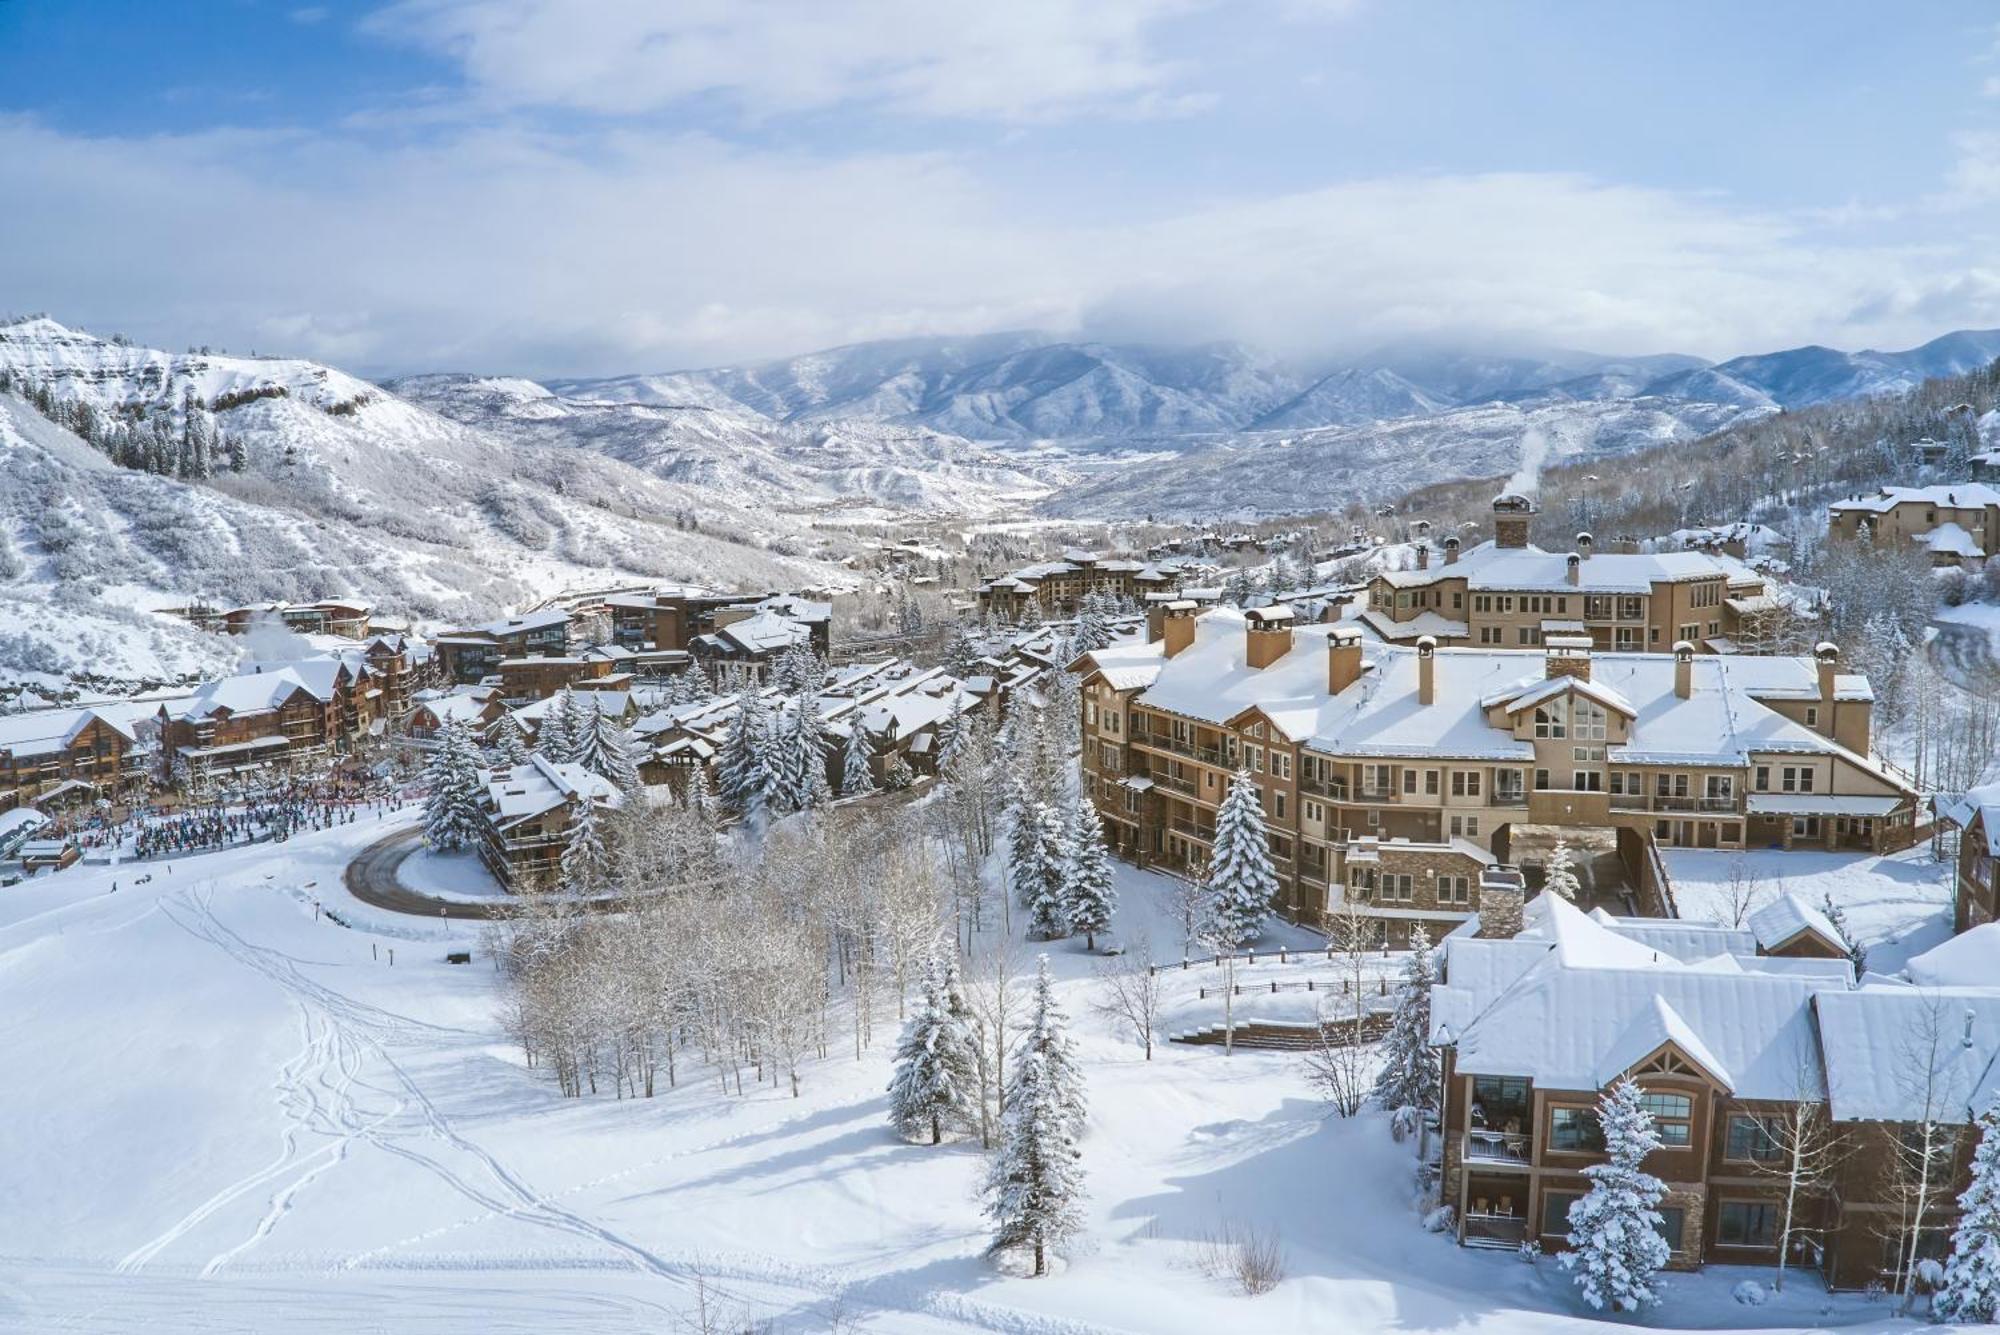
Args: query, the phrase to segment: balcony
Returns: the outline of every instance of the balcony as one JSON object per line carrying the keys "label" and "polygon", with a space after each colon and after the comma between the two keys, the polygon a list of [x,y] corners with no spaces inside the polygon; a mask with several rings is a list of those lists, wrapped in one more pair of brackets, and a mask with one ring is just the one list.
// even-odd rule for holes
{"label": "balcony", "polygon": [[1526,790],[1512,791],[1495,791],[1489,796],[1487,805],[1495,807],[1525,807],[1528,803]]}
{"label": "balcony", "polygon": [[1492,1166],[1527,1167],[1532,1159],[1531,1148],[1527,1134],[1475,1129],[1464,1133],[1463,1157],[1466,1163]]}
{"label": "balcony", "polygon": [[1475,1213],[1469,1207],[1464,1220],[1464,1241],[1467,1246],[1501,1249],[1513,1249],[1526,1239],[1526,1220],[1519,1215],[1492,1213]]}
{"label": "balcony", "polygon": [[1170,828],[1177,832],[1197,839],[1206,843],[1212,843],[1214,836],[1214,826],[1201,826],[1195,822],[1182,819],[1175,819],[1169,822]]}

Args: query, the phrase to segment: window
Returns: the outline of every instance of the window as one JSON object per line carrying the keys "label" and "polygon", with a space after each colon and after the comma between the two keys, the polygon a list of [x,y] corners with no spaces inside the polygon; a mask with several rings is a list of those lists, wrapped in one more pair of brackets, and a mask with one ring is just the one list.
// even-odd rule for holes
{"label": "window", "polygon": [[1402,792],[1407,795],[1414,795],[1417,790],[1417,771],[1413,769],[1404,769],[1402,773]]}
{"label": "window", "polygon": [[1424,793],[1429,796],[1438,796],[1440,792],[1440,772],[1436,770],[1426,770],[1424,774]]}
{"label": "window", "polygon": [[1494,1129],[1519,1131],[1530,1114],[1530,1097],[1529,1082],[1524,1078],[1477,1076],[1473,1080],[1472,1113],[1474,1125]]}
{"label": "window", "polygon": [[1261,746],[1250,745],[1245,747],[1245,752],[1250,770],[1255,773],[1264,773],[1264,751]]}
{"label": "window", "polygon": [[1289,753],[1273,749],[1270,754],[1271,773],[1275,777],[1282,780],[1289,780],[1292,776],[1292,758]]}
{"label": "window", "polygon": [[1575,770],[1572,774],[1572,789],[1579,792],[1589,792],[1600,791],[1602,786],[1602,772],[1593,770]]}
{"label": "window", "polygon": [[1469,903],[1469,878],[1462,876],[1440,876],[1437,881],[1437,895],[1439,904],[1463,906]]}
{"label": "window", "polygon": [[1494,795],[1496,800],[1518,802],[1524,797],[1524,789],[1521,771],[1511,769],[1495,770],[1494,779]]}
{"label": "window", "polygon": [[1805,710],[1805,725],[1810,728],[1818,728],[1818,707],[1809,705]]}
{"label": "window", "polygon": [[1534,773],[1536,791],[1547,791],[1550,787],[1550,772],[1543,768],[1537,768]]}
{"label": "window", "polygon": [[1452,797],[1480,797],[1482,783],[1480,771],[1452,771]]}
{"label": "window", "polygon": [[1663,1206],[1658,1209],[1661,1219],[1659,1231],[1667,1243],[1671,1251],[1677,1252],[1681,1251],[1685,1220],[1685,1211],[1682,1207]]}
{"label": "window", "polygon": [[1274,818],[1281,821],[1287,818],[1287,794],[1281,791],[1274,794]]}
{"label": "window", "polygon": [[1781,783],[1782,791],[1787,792],[1809,793],[1813,791],[1814,772],[1812,768],[1804,766],[1798,767],[1786,766],[1781,769]]}
{"label": "window", "polygon": [[1540,628],[1533,626],[1518,627],[1518,640],[1521,645],[1534,645],[1540,643]]}
{"label": "window", "polygon": [[1664,1147],[1685,1148],[1691,1142],[1691,1098],[1684,1094],[1647,1092],[1641,1095],[1640,1106],[1654,1117],[1656,1131]]}
{"label": "window", "polygon": [[1708,775],[1705,780],[1705,797],[1712,802],[1727,803],[1733,799],[1733,777],[1725,775]]}
{"label": "window", "polygon": [[1549,1191],[1544,1193],[1541,1223],[1541,1234],[1549,1236],[1565,1236],[1569,1233],[1568,1213],[1571,1206],[1582,1198],[1582,1193]]}
{"label": "window", "polygon": [[1534,713],[1534,737],[1560,739],[1567,737],[1568,719],[1564,701],[1555,700],[1536,707]]}
{"label": "window", "polygon": [[1322,804],[1312,800],[1308,800],[1303,803],[1303,816],[1306,821],[1316,823],[1324,820],[1325,810]]}
{"label": "window", "polygon": [[[1644,599],[1640,596],[1620,596],[1619,605],[1619,618],[1623,620],[1642,620],[1645,614],[1644,607]],[[1657,640],[1657,630],[1653,637]]]}
{"label": "window", "polygon": [[1754,788],[1760,792],[1769,792],[1770,780],[1770,767],[1766,765],[1755,766],[1754,777]]}
{"label": "window", "polygon": [[1380,896],[1383,900],[1407,903],[1413,899],[1414,882],[1411,874],[1384,873],[1380,879]]}
{"label": "window", "polygon": [[1573,736],[1580,740],[1602,741],[1606,739],[1607,715],[1605,709],[1594,701],[1578,698],[1572,704]]}
{"label": "window", "polygon": [[1775,1162],[1783,1158],[1783,1152],[1774,1132],[1783,1125],[1782,1119],[1733,1114],[1728,1120],[1725,1159],[1761,1163]]}
{"label": "window", "polygon": [[1602,1130],[1595,1109],[1586,1107],[1557,1107],[1552,1109],[1548,1142],[1550,1151],[1570,1153],[1591,1153],[1603,1151],[1604,1145]]}
{"label": "window", "polygon": [[1776,1212],[1771,1204],[1747,1201],[1725,1201],[1721,1202],[1718,1213],[1717,1244],[1727,1246],[1768,1248],[1774,1244]]}
{"label": "window", "polygon": [[1464,836],[1477,838],[1479,831],[1479,822],[1478,817],[1453,815],[1449,822],[1449,831],[1453,837]]}

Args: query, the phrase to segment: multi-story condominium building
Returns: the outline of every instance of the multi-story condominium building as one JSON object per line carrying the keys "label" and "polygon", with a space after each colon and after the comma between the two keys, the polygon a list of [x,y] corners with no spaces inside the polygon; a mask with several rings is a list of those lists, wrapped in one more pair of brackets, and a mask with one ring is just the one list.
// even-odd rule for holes
{"label": "multi-story condominium building", "polygon": [[1678,641],[1724,653],[1777,608],[1762,574],[1720,551],[1596,552],[1590,534],[1579,534],[1570,553],[1549,553],[1529,543],[1536,505],[1525,496],[1503,495],[1494,501],[1494,538],[1460,554],[1458,539],[1446,537],[1434,557],[1430,543],[1417,545],[1417,569],[1378,572],[1370,581],[1364,622],[1385,639],[1407,643],[1427,634],[1443,644],[1532,649],[1551,635],[1588,635],[1594,648],[1628,652],[1668,652]]}
{"label": "multi-story condominium building", "polygon": [[553,887],[560,878],[561,860],[580,806],[587,801],[602,812],[617,807],[621,796],[609,780],[579,765],[552,762],[535,753],[522,765],[489,771],[481,808],[485,819],[479,851],[482,862],[505,887],[515,892]]}
{"label": "multi-story condominium building", "polygon": [[1653,905],[1658,879],[1652,846],[1898,849],[1916,838],[1917,794],[1870,755],[1871,696],[1865,677],[1841,673],[1832,645],[1807,658],[1698,655],[1683,641],[1672,654],[1598,653],[1584,636],[1552,636],[1540,652],[1370,643],[1353,624],[1294,626],[1284,606],[1242,612],[1174,602],[1155,606],[1147,639],[1082,655],[1083,775],[1115,849],[1129,858],[1187,868],[1206,863],[1217,810],[1236,771],[1259,785],[1287,910],[1309,922],[1354,896],[1394,939],[1418,921],[1457,923],[1477,913],[1481,870],[1532,837],[1588,830],[1615,841],[1640,905]]}
{"label": "multi-story condominium building", "polygon": [[1090,593],[1143,601],[1150,596],[1170,594],[1179,590],[1183,573],[1179,564],[1110,557],[1083,549],[1067,549],[1058,560],[1028,565],[981,585],[975,593],[981,616],[1002,621],[1018,621],[1032,603],[1041,615],[1067,615],[1075,612],[1082,598]]}
{"label": "multi-story condominium building", "polygon": [[648,648],[663,651],[690,651],[703,636],[715,635],[728,626],[768,614],[792,623],[802,631],[790,633],[793,639],[800,637],[823,659],[831,650],[831,604],[795,595],[724,593],[694,586],[672,585],[641,593],[612,595],[603,601],[610,620],[613,646],[629,649]]}
{"label": "multi-story condominium building", "polygon": [[113,713],[86,708],[38,711],[0,717],[0,812],[31,801],[59,785],[77,781],[108,792],[133,775],[137,740],[134,730]]}
{"label": "multi-story condominium building", "polygon": [[1934,567],[1980,567],[2000,542],[2000,492],[1982,483],[1969,482],[1920,487],[1884,487],[1872,495],[1857,495],[1828,505],[1829,535],[1837,539],[1872,538],[1875,542],[1897,546],[1913,542],[1928,552]]}
{"label": "multi-story condominium building", "polygon": [[[1604,1159],[1596,1108],[1602,1092],[1625,1077],[1637,1082],[1662,1144],[1642,1165],[1669,1187],[1659,1213],[1675,1269],[1714,1263],[1769,1265],[1777,1259],[1787,1189],[1785,1129],[1800,1113],[1835,1138],[1836,1149],[1795,1199],[1794,1264],[1818,1269],[1832,1288],[1897,1287],[1910,1259],[1942,1257],[1968,1176],[1974,1117],[2000,1092],[2000,989],[1855,979],[1851,964],[1826,947],[1832,928],[1809,904],[1790,896],[1773,901],[1745,928],[1585,914],[1558,896],[1540,895],[1528,904],[1519,933],[1466,924],[1444,942],[1443,980],[1432,993],[1433,1040],[1444,1050],[1443,1191],[1464,1245],[1566,1248],[1568,1208],[1591,1187],[1583,1169]],[[1918,1207],[1914,1185],[1927,1170],[1930,1185]]]}
{"label": "multi-story condominium building", "polygon": [[2000,865],[2000,783],[1976,788],[1954,801],[1941,804],[1940,816],[1959,830],[1954,903],[1954,932],[1965,932],[1977,926],[2000,921],[2000,877],[1995,874]]}
{"label": "multi-story condominium building", "polygon": [[445,679],[460,683],[475,683],[496,672],[504,659],[565,655],[568,649],[571,615],[566,609],[554,608],[445,632],[431,637],[431,646],[441,663]]}
{"label": "multi-story condominium building", "polygon": [[365,738],[383,734],[397,721],[390,693],[407,682],[407,656],[399,651],[392,659],[379,648],[262,665],[250,672],[204,684],[187,703],[160,707],[161,742],[172,769],[196,788],[262,770],[325,759],[331,752],[349,748]]}

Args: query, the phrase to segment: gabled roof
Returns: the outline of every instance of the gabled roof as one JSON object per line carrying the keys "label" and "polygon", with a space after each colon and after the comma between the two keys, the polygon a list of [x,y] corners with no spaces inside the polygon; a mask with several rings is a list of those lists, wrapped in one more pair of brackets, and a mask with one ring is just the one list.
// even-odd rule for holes
{"label": "gabled roof", "polygon": [[1640,1006],[1630,1025],[1608,1049],[1595,1087],[1600,1088],[1610,1085],[1669,1044],[1727,1091],[1733,1091],[1734,1083],[1727,1071],[1692,1028],[1662,996],[1654,995],[1651,1007]]}
{"label": "gabled roof", "polygon": [[577,798],[615,807],[620,803],[620,793],[608,779],[579,765],[553,762],[538,754],[531,754],[525,764],[487,773],[486,796],[496,822],[502,829],[544,814]]}
{"label": "gabled roof", "polygon": [[1648,553],[1596,553],[1579,562],[1577,583],[1570,583],[1568,553],[1548,552],[1538,547],[1502,548],[1489,541],[1471,548],[1454,563],[1430,562],[1427,569],[1384,572],[1377,576],[1394,588],[1419,588],[1450,580],[1464,579],[1469,590],[1481,592],[1619,593],[1646,594],[1654,585],[1712,578],[1757,577],[1745,564],[1726,554],[1691,551]]}
{"label": "gabled roof", "polygon": [[94,721],[101,722],[129,741],[136,741],[136,735],[131,726],[113,714],[90,708],[35,711],[0,717],[0,750],[19,756],[42,754],[67,748]]}
{"label": "gabled roof", "polygon": [[1504,693],[1484,699],[1480,703],[1487,707],[1504,703],[1508,714],[1518,713],[1569,692],[1585,695],[1630,719],[1637,716],[1637,709],[1625,696],[1607,686],[1572,676],[1558,676],[1539,680],[1510,698]]}
{"label": "gabled roof", "polygon": [[1988,506],[2000,506],[2000,492],[1982,483],[1964,482],[1921,487],[1882,486],[1876,494],[1843,499],[1829,504],[1829,511],[1837,512],[1885,513],[1903,504],[1918,504],[1935,507],[1976,509]]}
{"label": "gabled roof", "polygon": [[[1803,934],[1810,935],[1835,952],[1844,954],[1846,947],[1837,929],[1824,913],[1795,892],[1786,891],[1751,913],[1746,924],[1763,950],[1774,951]],[[1996,974],[1995,981],[2000,983],[2000,974]]]}
{"label": "gabled roof", "polygon": [[1954,1124],[1968,1123],[2000,1093],[2000,990],[1876,985],[1845,992],[1825,991],[1816,998],[1819,1032],[1826,1063],[1829,1104],[1835,1120],[1914,1121],[1926,1117]]}

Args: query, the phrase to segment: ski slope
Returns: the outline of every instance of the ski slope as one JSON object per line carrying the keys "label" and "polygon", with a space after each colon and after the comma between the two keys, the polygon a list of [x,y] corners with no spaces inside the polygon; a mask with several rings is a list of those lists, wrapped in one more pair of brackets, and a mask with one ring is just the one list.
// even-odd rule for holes
{"label": "ski slope", "polygon": [[[0,1331],[608,1332],[673,1330],[700,1303],[786,1331],[1075,1333],[1354,1330],[1531,1332],[1581,1330],[1586,1319],[1556,1266],[1460,1249],[1417,1226],[1410,1147],[1393,1144],[1380,1117],[1327,1119],[1290,1056],[1162,1046],[1150,1064],[1091,1007],[1090,962],[1069,942],[1051,951],[1080,1040],[1090,1093],[1088,1234],[1052,1279],[1006,1278],[985,1259],[976,1148],[903,1145],[884,1121],[892,1024],[857,1062],[838,1022],[832,1056],[807,1067],[799,1100],[769,1088],[725,1099],[704,1067],[684,1063],[681,1087],[652,1100],[560,1099],[506,1037],[478,927],[377,914],[344,898],[339,871],[358,849],[414,818],[408,811],[270,845],[140,866],[78,868],[0,892],[0,1112],[11,1154],[0,1184]],[[1796,1283],[1780,1307],[1738,1308],[1727,1291],[1752,1271],[1719,1269],[1669,1280],[1659,1327],[1892,1325],[1886,1307]],[[1194,1264],[1195,1241],[1225,1221],[1276,1229],[1288,1253],[1288,1277],[1273,1293],[1247,1299]],[[1174,952],[1163,881],[1120,867],[1120,935]],[[1171,974],[1182,1013],[1187,991],[1213,975]],[[452,948],[477,951],[471,967],[444,963]]]}

